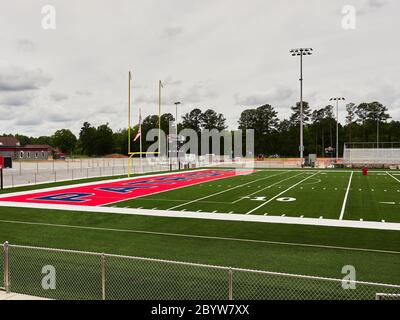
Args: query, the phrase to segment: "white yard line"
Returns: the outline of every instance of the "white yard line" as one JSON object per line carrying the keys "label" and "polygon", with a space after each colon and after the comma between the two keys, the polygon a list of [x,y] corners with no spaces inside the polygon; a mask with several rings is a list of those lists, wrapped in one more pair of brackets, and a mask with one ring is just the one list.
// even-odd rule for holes
{"label": "white yard line", "polygon": [[246,213],[248,215],[259,209],[277,198],[285,193],[290,190],[294,188],[302,183],[307,180],[311,178],[320,173],[319,171],[312,175],[311,175],[308,177],[293,185],[283,191],[267,201],[255,208]]}
{"label": "white yard line", "polygon": [[254,192],[248,195],[243,198],[241,198],[232,202],[232,204],[234,204],[243,200],[244,200],[245,197],[249,197],[260,192],[272,187],[287,180],[294,178],[304,173],[299,173],[299,174],[292,176],[289,177],[272,184],[273,185],[270,185]]}
{"label": "white yard line", "polygon": [[187,202],[183,204],[172,207],[166,210],[173,210],[180,207],[185,206],[192,203],[201,201],[202,200],[230,191],[247,185],[254,183],[258,181],[265,180],[285,173],[289,171],[285,171],[271,176],[269,176],[252,181],[224,190],[207,196],[190,201]]}
{"label": "white yard line", "polygon": [[393,175],[386,171],[387,176],[388,175],[397,181],[400,182],[400,180],[397,178],[393,176]]}
{"label": "white yard line", "polygon": [[343,220],[347,203],[348,196],[350,191],[351,184],[354,173],[353,171],[352,171],[350,176],[348,185],[346,191],[344,199],[341,210],[339,220]]}
{"label": "white yard line", "polygon": [[341,250],[355,251],[372,252],[390,254],[400,254],[400,251],[394,251],[374,249],[333,246],[313,244],[295,243],[263,240],[238,238],[224,237],[210,236],[187,234],[182,234],[161,232],[138,230],[127,229],[105,228],[100,227],[78,226],[74,225],[52,224],[46,223],[26,222],[22,221],[0,220],[0,223],[11,224],[18,224],[40,226],[59,228],[64,228],[86,230],[104,231],[109,232],[130,233],[154,235],[174,237],[190,238],[195,239],[200,239],[241,242],[267,244],[290,246],[306,247],[330,249]]}
{"label": "white yard line", "polygon": [[388,223],[353,220],[323,219],[306,218],[284,217],[256,215],[235,214],[217,213],[203,213],[175,211],[155,210],[128,208],[95,207],[85,206],[63,205],[29,203],[11,202],[0,202],[0,207],[32,208],[37,209],[52,210],[55,215],[60,211],[79,212],[85,212],[93,214],[100,213],[105,213],[127,215],[133,215],[159,217],[198,219],[210,220],[229,221],[254,222],[299,225],[325,226],[330,227],[353,228],[364,229],[389,230],[400,231],[400,223]]}
{"label": "white yard line", "polygon": [[[165,199],[161,199],[145,198],[146,197],[141,198],[137,197],[139,198],[130,199],[132,200],[139,199],[137,200],[144,201],[148,201],[155,202],[153,201],[160,202],[185,202],[185,203],[189,200],[183,200]],[[209,201],[198,201],[202,203],[219,204],[231,204],[231,202]]]}

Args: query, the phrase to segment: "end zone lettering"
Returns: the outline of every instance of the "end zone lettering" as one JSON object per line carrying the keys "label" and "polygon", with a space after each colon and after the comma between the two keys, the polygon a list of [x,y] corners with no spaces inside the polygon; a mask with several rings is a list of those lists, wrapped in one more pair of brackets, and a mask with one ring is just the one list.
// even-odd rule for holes
{"label": "end zone lettering", "polygon": [[5,197],[1,197],[0,201],[23,202],[31,203],[88,206],[102,206],[127,200],[159,193],[206,182],[235,176],[235,170],[209,170],[205,169],[197,172],[188,172],[169,174],[167,175],[163,174],[145,177],[137,177],[129,179],[121,179],[107,182],[78,185],[63,188],[49,189],[44,189],[34,193],[12,195]]}

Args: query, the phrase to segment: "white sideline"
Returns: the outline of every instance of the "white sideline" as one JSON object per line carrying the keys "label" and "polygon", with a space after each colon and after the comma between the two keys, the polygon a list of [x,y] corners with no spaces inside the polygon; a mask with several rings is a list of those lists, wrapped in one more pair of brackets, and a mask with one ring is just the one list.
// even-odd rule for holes
{"label": "white sideline", "polygon": [[308,177],[293,185],[276,195],[267,201],[253,209],[246,213],[246,215],[248,215],[262,207],[274,200],[288,191],[294,188],[298,185],[320,173],[319,171],[314,174]]}
{"label": "white sideline", "polygon": [[39,297],[31,296],[23,294],[12,293],[7,293],[4,291],[0,290],[0,301],[7,300],[18,300],[22,301],[33,300],[50,300],[48,299]]}
{"label": "white sideline", "polygon": [[348,187],[347,187],[343,203],[340,214],[339,220],[343,220],[344,215],[347,203],[347,201],[351,185],[352,180],[354,173],[352,170],[349,180]]}
{"label": "white sideline", "polygon": [[239,238],[225,237],[211,236],[188,234],[172,233],[152,231],[139,230],[96,227],[84,226],[69,225],[45,223],[32,222],[18,221],[0,220],[0,223],[17,224],[41,226],[60,228],[65,228],[87,230],[104,231],[108,232],[131,233],[154,235],[163,236],[199,239],[240,242],[266,244],[289,246],[319,248],[339,250],[356,251],[380,253],[391,254],[400,254],[400,251],[395,251],[375,249],[361,248],[337,246],[324,245],[301,243],[296,243],[273,241],[268,240],[252,239]]}
{"label": "white sideline", "polygon": [[0,207],[14,207],[59,210],[64,211],[75,211],[95,213],[108,213],[130,215],[137,215],[163,217],[186,218],[229,221],[256,222],[268,223],[305,225],[322,226],[366,229],[391,230],[400,231],[400,223],[389,223],[347,220],[327,219],[303,218],[272,216],[237,214],[213,213],[172,211],[158,210],[134,209],[107,207],[92,207],[82,206],[60,205],[28,203],[10,202],[0,202]]}

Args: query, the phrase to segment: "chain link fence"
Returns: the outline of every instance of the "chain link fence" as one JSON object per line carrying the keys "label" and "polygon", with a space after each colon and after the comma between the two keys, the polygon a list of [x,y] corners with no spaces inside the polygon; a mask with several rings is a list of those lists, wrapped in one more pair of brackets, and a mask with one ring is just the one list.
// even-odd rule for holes
{"label": "chain link fence", "polygon": [[[98,178],[102,177],[125,176],[128,174],[128,159],[102,159],[57,161],[25,162],[14,162],[14,169],[4,169],[4,187],[9,188],[47,183],[78,180],[83,179]],[[136,174],[141,173],[152,173],[172,170],[176,170],[178,166],[170,165],[165,161],[147,161],[144,158],[142,162],[138,159],[131,159],[131,172]]]}
{"label": "chain link fence", "polygon": [[214,162],[194,161],[189,163],[185,162],[178,163],[176,159],[160,158],[144,158],[141,160],[138,158],[133,158],[129,160],[125,158],[112,159],[108,158],[100,158],[96,159],[68,159],[64,161],[55,160],[51,161],[15,161],[12,169],[4,169],[4,187],[9,188],[47,183],[106,177],[113,177],[126,176],[128,173],[128,161],[130,161],[131,171],[132,174],[142,174],[153,173],[177,170],[192,169],[211,166],[215,164]]}
{"label": "chain link fence", "polygon": [[400,285],[394,285],[363,282],[351,282],[353,289],[344,289],[342,280],[336,279],[240,269],[144,258],[34,247],[5,244],[1,245],[0,287],[6,291],[53,299],[78,300],[289,300],[383,300],[400,298]]}

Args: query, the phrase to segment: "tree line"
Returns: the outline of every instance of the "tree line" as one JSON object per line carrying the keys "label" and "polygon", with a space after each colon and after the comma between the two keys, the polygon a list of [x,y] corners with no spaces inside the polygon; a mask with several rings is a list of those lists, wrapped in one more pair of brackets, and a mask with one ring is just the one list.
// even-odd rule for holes
{"label": "tree line", "polygon": [[[279,119],[278,113],[272,105],[266,104],[259,107],[246,109],[242,112],[238,123],[239,129],[255,129],[255,154],[278,155],[282,157],[298,156],[299,144],[300,114],[300,102],[291,108],[291,116],[286,119]],[[59,149],[66,154],[73,155],[102,156],[114,153],[127,155],[128,151],[128,132],[126,128],[114,131],[110,128],[108,123],[95,127],[88,122],[84,122],[77,137],[68,129],[60,129],[50,136],[30,137],[18,134],[14,135],[22,145],[33,144],[46,144]],[[345,142],[376,142],[379,135],[379,141],[386,142],[400,142],[400,121],[392,120],[387,108],[379,102],[370,102],[357,105],[353,103],[346,104],[346,120],[344,124],[339,123],[339,144],[341,153]],[[330,105],[312,110],[308,102],[303,102],[303,109],[305,154],[314,153],[320,156],[326,156],[326,149],[336,145],[336,121],[335,107]],[[226,116],[211,109],[204,111],[196,108],[182,116],[178,125],[178,131],[185,129],[193,129],[200,135],[201,131],[205,129],[227,130]],[[158,128],[158,115],[150,115],[143,119],[142,126],[142,134],[144,138],[151,129]],[[161,116],[160,121],[161,129],[169,135],[169,123],[176,120],[172,114],[166,113]],[[131,150],[139,150],[139,141],[134,142],[133,139],[138,131],[137,123],[131,130]],[[143,140],[143,151],[153,143]],[[3,136],[14,136],[9,134]]]}

